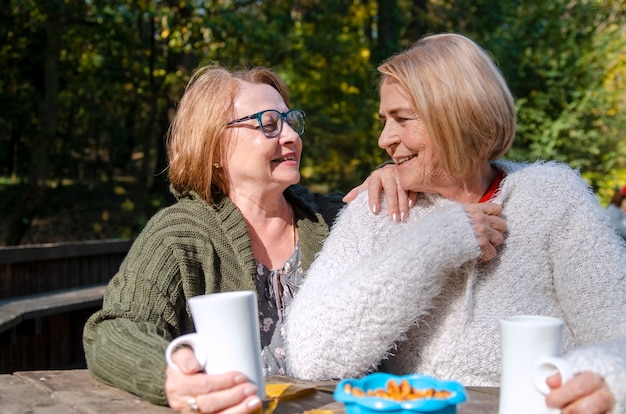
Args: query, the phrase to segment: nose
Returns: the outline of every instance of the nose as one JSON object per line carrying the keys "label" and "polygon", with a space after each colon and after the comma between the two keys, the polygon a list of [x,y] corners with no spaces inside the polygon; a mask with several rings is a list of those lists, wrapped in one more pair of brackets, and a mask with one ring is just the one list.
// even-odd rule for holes
{"label": "nose", "polygon": [[393,131],[392,122],[387,122],[383,127],[378,140],[378,146],[383,149],[387,149],[398,142],[398,138],[397,134]]}
{"label": "nose", "polygon": [[289,123],[284,120],[283,121],[282,126],[282,130],[279,136],[280,142],[283,143],[287,143],[294,142],[300,138],[300,137],[296,132],[289,124]]}

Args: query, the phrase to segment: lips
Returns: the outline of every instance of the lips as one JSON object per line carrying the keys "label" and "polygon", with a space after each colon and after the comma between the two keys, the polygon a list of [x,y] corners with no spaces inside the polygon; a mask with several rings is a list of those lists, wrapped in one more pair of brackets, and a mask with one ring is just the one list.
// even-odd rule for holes
{"label": "lips", "polygon": [[416,157],[418,155],[414,154],[412,155],[396,158],[394,158],[394,163],[397,165],[399,165]]}
{"label": "lips", "polygon": [[277,158],[272,160],[272,162],[278,162],[291,161],[295,161],[296,159],[295,155],[288,155],[283,157]]}

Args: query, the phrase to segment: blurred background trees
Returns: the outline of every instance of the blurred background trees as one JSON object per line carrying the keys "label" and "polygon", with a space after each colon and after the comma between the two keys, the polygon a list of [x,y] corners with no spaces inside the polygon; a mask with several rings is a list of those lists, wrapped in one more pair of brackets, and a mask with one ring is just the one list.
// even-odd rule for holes
{"label": "blurred background trees", "polygon": [[626,183],[626,86],[626,2],[622,0],[555,0],[548,2],[525,0],[151,0],[7,0],[0,10],[0,128],[0,244],[19,244],[35,221],[53,213],[77,208],[86,199],[97,200],[96,211],[81,211],[75,225],[89,229],[83,237],[134,237],[152,213],[172,201],[168,194],[164,138],[176,104],[194,67],[215,61],[232,68],[262,65],[273,68],[286,79],[292,94],[292,106],[304,109],[308,117],[302,171],[303,183],[318,191],[349,190],[386,158],[376,141],[380,127],[377,117],[376,66],[387,57],[407,47],[425,33],[452,31],[469,35],[490,52],[503,71],[517,99],[519,124],[517,140],[508,158],[520,160],[554,159],[579,169],[604,202],[616,185]]}

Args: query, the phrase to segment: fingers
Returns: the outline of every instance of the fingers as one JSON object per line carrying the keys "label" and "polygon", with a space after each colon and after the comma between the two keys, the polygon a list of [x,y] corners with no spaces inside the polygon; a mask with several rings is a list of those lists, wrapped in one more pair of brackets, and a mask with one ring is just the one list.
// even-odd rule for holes
{"label": "fingers", "polygon": [[[166,371],[165,389],[168,402],[171,408],[178,412],[185,413],[193,412],[214,413],[249,413],[260,407],[261,401],[257,395],[258,387],[248,381],[243,374],[235,372],[217,375],[210,375],[202,373],[197,373],[190,375],[184,374],[168,367]],[[197,406],[197,411],[193,411],[194,406]]]}
{"label": "fingers", "polygon": [[395,165],[390,164],[373,171],[369,177],[360,185],[349,191],[342,200],[347,203],[353,201],[361,191],[367,189],[368,195],[368,204],[372,213],[377,214],[381,211],[380,201],[381,199],[381,194],[384,194],[389,218],[394,221],[403,221],[408,218],[409,210],[416,202],[418,193],[405,191],[399,184]]}
{"label": "fingers", "polygon": [[417,203],[417,198],[419,193],[412,191],[408,191],[408,207],[409,209],[416,205]]}
{"label": "fingers", "polygon": [[492,216],[488,216],[487,220],[489,225],[489,241],[492,246],[495,247],[499,246],[504,240],[504,234],[507,230],[507,226],[505,220],[500,217]]}
{"label": "fingers", "polygon": [[222,390],[199,395],[195,397],[200,412],[207,413],[247,413],[252,412],[261,406],[261,399],[256,395],[258,388],[252,383],[247,382],[227,389]]}
{"label": "fingers", "polygon": [[202,370],[192,350],[188,347],[182,347],[176,351],[172,355],[172,360],[180,370],[181,372],[186,374],[190,374],[198,372]]}
{"label": "fingers", "polygon": [[[408,216],[409,206],[409,198],[406,192],[397,182],[394,177],[385,177],[381,182],[383,192],[386,202],[386,206],[388,215],[391,220],[397,222],[406,220]],[[371,206],[372,204],[374,195],[369,191],[373,189],[369,186],[368,191]],[[380,193],[380,188],[377,192]]]}
{"label": "fingers", "polygon": [[[580,413],[591,414],[602,414],[611,412],[615,404],[615,400],[613,395],[602,377],[590,371],[586,371],[574,377],[560,387],[554,388],[546,398],[546,404],[552,408],[560,408],[563,414],[576,414]],[[547,382],[550,386],[561,383],[558,375],[549,378]]]}
{"label": "fingers", "polygon": [[360,185],[354,188],[347,193],[342,199],[343,203],[348,203],[352,201],[357,197],[360,192],[365,190],[367,189],[367,185],[369,178],[368,178]]}
{"label": "fingers", "polygon": [[559,373],[553,375],[548,377],[546,380],[546,384],[548,385],[550,389],[554,389],[559,387],[562,385],[561,381],[561,377]]}
{"label": "fingers", "polygon": [[487,215],[498,216],[502,213],[502,207],[500,204],[492,202],[484,202],[482,203],[472,203],[467,205],[468,211],[472,210],[473,211],[477,211]]}
{"label": "fingers", "polygon": [[380,210],[380,200],[381,192],[384,193],[388,215],[391,220],[396,221],[403,221],[408,218],[409,208],[416,204],[417,194],[407,192],[400,186],[396,166],[391,163],[374,171],[369,178],[368,187],[368,200],[372,213],[377,214]]}
{"label": "fingers", "polygon": [[479,262],[485,262],[491,260],[496,257],[497,252],[496,247],[503,243],[504,239],[504,234],[507,230],[507,226],[505,220],[499,216],[502,211],[502,207],[494,203],[473,203],[465,206],[481,250],[481,255]]}
{"label": "fingers", "polygon": [[364,183],[367,184],[368,199],[368,203],[370,210],[373,214],[377,214],[381,211],[380,204],[380,197],[384,187],[383,178],[376,169]]}

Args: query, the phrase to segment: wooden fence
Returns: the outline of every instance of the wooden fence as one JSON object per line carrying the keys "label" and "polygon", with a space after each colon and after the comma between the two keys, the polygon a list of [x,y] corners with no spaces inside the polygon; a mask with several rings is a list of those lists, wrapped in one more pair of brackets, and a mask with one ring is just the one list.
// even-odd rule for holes
{"label": "wooden fence", "polygon": [[87,318],[101,306],[105,286],[116,272],[127,253],[132,240],[110,240],[43,244],[0,248],[0,373],[10,373],[21,370],[56,369],[85,367],[82,345],[82,330]]}

